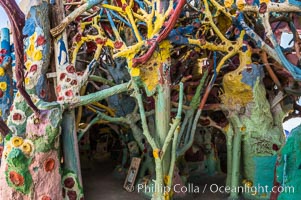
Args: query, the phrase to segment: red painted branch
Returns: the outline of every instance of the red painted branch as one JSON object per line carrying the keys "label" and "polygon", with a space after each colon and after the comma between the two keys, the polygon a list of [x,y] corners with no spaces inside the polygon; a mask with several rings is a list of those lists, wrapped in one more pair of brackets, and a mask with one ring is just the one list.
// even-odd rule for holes
{"label": "red painted branch", "polygon": [[172,14],[169,19],[167,23],[167,25],[164,29],[159,35],[156,39],[157,40],[150,41],[151,45],[151,46],[147,52],[147,53],[140,57],[136,58],[133,59],[133,67],[134,67],[140,64],[143,64],[149,60],[156,48],[156,44],[157,45],[166,38],[174,27],[179,16],[183,7],[186,3],[186,0],[179,0],[179,2],[177,6]]}
{"label": "red painted branch", "polygon": [[207,87],[203,97],[201,101],[198,109],[201,110],[203,110],[205,104],[207,100],[209,95],[212,88],[212,86],[209,82],[209,85]]}
{"label": "red painted branch", "polygon": [[25,23],[25,16],[17,4],[14,0],[0,0],[0,4],[4,9],[8,17],[11,24],[11,27],[12,31],[15,50],[15,60],[16,64],[15,68],[17,84],[16,83],[17,88],[28,104],[37,115],[39,113],[39,109],[35,106],[30,97],[28,93],[26,92],[24,84],[24,58],[23,39],[22,28],[24,27]]}
{"label": "red painted branch", "polygon": [[222,110],[221,105],[222,104],[205,104],[203,108],[203,110],[208,110],[215,111]]}

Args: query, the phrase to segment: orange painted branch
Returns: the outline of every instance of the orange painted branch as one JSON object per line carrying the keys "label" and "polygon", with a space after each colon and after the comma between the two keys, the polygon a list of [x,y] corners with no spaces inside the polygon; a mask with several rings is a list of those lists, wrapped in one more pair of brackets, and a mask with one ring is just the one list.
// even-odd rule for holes
{"label": "orange painted branch", "polygon": [[272,69],[269,63],[268,62],[267,53],[265,52],[264,51],[261,55],[262,60],[267,70],[267,71],[274,82],[277,86],[278,88],[282,88],[282,86],[278,78]]}

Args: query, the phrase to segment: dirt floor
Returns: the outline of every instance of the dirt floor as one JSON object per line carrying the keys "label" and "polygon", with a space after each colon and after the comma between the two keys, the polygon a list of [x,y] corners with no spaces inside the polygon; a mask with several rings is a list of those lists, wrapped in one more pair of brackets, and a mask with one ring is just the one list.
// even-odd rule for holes
{"label": "dirt floor", "polygon": [[[82,174],[84,185],[85,199],[88,200],[141,200],[145,199],[140,195],[135,192],[131,193],[128,192],[123,189],[123,180],[118,180],[112,176],[113,172],[114,167],[115,167],[113,163],[109,161],[103,162],[91,162],[89,167],[82,170]],[[203,175],[193,180],[194,187],[199,187],[199,193],[186,195],[182,200],[222,200],[227,199],[227,195],[218,192],[214,193],[210,192],[210,185],[214,191],[215,189],[215,184],[220,186],[224,184],[226,176],[223,174],[219,174],[214,176],[207,176]],[[206,188],[204,192],[205,186]]]}

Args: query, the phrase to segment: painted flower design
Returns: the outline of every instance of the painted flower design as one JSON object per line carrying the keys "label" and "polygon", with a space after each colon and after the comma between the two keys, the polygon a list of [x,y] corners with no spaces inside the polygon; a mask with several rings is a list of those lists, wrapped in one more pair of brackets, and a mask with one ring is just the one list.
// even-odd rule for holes
{"label": "painted flower design", "polygon": [[7,83],[5,82],[0,82],[0,88],[2,91],[6,91],[7,89]]}
{"label": "painted flower design", "polygon": [[32,145],[27,141],[26,141],[22,144],[21,149],[25,155],[29,155],[32,151]]}
{"label": "painted flower design", "polygon": [[23,138],[16,136],[12,138],[11,141],[11,142],[14,147],[18,147],[22,145],[23,143]]}

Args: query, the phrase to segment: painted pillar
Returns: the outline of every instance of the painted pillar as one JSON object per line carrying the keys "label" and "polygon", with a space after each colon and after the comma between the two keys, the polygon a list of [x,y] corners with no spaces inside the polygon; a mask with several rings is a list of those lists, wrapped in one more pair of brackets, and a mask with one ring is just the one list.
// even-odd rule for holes
{"label": "painted pillar", "polygon": [[0,43],[1,47],[0,50],[0,117],[1,117],[5,120],[7,119],[9,111],[9,109],[12,103],[13,98],[12,77],[12,60],[11,56],[10,37],[10,32],[8,28],[2,28],[1,31],[1,39]]}
{"label": "painted pillar", "polygon": [[3,49],[7,50],[6,51],[5,55],[9,55],[10,53],[10,32],[8,28],[2,28],[1,31],[1,44],[0,48]]}
{"label": "painted pillar", "polygon": [[72,171],[78,175],[81,186],[82,184],[81,175],[80,162],[78,161],[79,155],[78,148],[78,144],[76,128],[75,119],[75,114],[74,110],[68,110],[63,113],[62,127],[62,139],[64,143],[63,148],[64,162],[64,166],[65,170],[70,171]]}
{"label": "painted pillar", "polygon": [[[164,83],[163,85],[159,85],[158,88],[158,94],[156,102],[156,109],[155,113],[156,119],[156,132],[157,132],[160,145],[163,146],[165,140],[167,136],[169,130],[170,118],[170,87],[168,83]],[[162,163],[162,167],[163,175],[167,175],[168,173],[170,162],[171,154],[170,156],[171,150],[171,145],[168,146],[167,152]]]}

